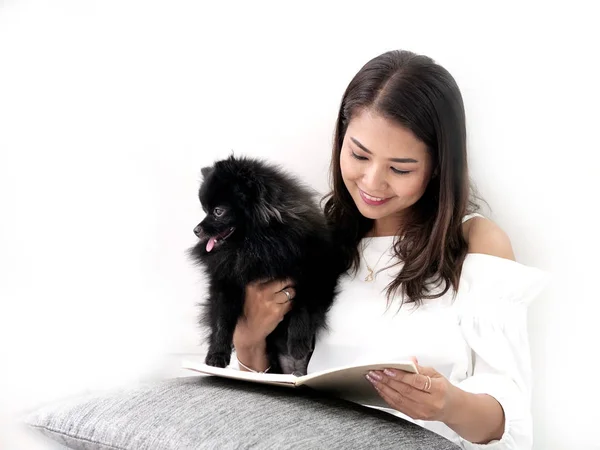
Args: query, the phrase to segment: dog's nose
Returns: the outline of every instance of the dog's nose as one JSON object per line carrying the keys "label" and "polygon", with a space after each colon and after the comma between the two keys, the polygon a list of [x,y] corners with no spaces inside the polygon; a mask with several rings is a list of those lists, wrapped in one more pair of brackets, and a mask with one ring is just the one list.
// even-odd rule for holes
{"label": "dog's nose", "polygon": [[193,231],[196,236],[199,237],[201,232],[201,228],[200,225],[197,225],[194,229]]}

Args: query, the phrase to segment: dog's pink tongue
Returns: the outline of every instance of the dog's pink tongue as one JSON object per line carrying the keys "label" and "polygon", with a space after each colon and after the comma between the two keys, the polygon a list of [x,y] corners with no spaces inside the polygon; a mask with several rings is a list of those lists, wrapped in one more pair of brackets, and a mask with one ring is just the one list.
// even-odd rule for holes
{"label": "dog's pink tongue", "polygon": [[214,237],[210,237],[207,243],[206,247],[206,251],[209,252],[214,248],[215,242],[216,239]]}

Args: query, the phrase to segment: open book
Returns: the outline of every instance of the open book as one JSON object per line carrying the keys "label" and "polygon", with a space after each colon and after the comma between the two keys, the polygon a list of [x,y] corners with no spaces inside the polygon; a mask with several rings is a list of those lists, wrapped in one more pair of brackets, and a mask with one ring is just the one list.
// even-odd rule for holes
{"label": "open book", "polygon": [[301,376],[282,374],[256,373],[241,371],[229,368],[219,368],[188,360],[182,362],[182,368],[209,375],[264,384],[274,385],[295,388],[303,386],[317,390],[357,403],[364,405],[390,408],[380,397],[372,385],[364,376],[371,370],[382,370],[387,368],[403,370],[412,373],[418,373],[416,366],[411,360],[394,362],[338,367],[333,369],[311,373],[307,375]]}

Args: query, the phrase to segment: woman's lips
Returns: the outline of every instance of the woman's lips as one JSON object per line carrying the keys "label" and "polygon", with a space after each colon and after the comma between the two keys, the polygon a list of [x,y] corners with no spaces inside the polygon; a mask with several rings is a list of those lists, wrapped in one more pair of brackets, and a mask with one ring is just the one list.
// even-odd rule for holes
{"label": "woman's lips", "polygon": [[369,195],[364,192],[359,188],[359,191],[360,195],[364,202],[371,206],[379,206],[384,204],[388,202],[391,198],[386,198],[374,197]]}

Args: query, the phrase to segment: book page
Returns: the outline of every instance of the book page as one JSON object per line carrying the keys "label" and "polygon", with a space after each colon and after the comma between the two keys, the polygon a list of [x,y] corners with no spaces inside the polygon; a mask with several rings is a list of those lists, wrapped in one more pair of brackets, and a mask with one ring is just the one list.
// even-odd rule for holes
{"label": "book page", "polygon": [[307,375],[298,379],[298,385],[303,385],[317,390],[326,392],[337,397],[365,405],[383,407],[389,407],[381,398],[371,383],[364,376],[371,370],[381,370],[388,368],[404,370],[413,373],[417,373],[416,367],[412,361],[408,361],[404,363],[386,363],[374,364],[352,367],[345,367]]}
{"label": "book page", "polygon": [[265,384],[294,387],[298,378],[293,375],[282,374],[256,373],[236,370],[229,368],[220,368],[207,365],[203,363],[188,360],[184,360],[182,363],[182,368],[190,370],[208,375],[212,375],[227,378],[247,381]]}

